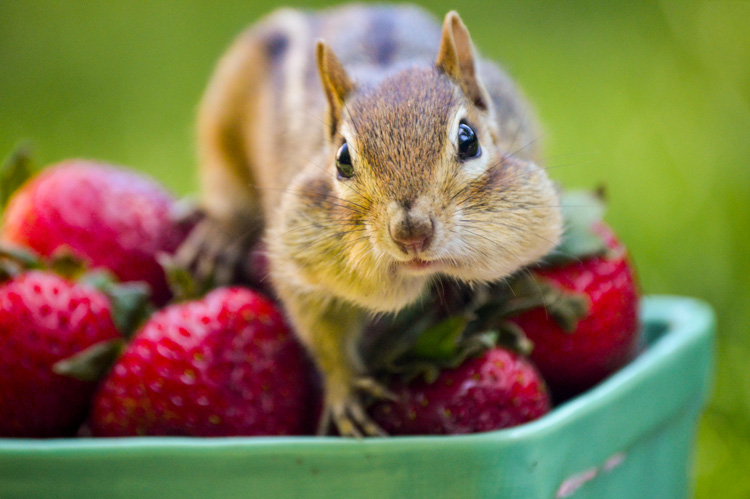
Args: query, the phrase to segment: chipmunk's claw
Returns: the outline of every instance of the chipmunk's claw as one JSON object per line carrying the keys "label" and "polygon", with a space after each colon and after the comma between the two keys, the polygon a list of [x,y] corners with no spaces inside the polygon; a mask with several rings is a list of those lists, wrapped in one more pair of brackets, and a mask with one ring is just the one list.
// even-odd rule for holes
{"label": "chipmunk's claw", "polygon": [[237,271],[240,261],[247,252],[251,244],[251,234],[235,230],[231,224],[225,224],[208,217],[200,221],[194,228],[174,256],[174,262],[183,268],[190,269],[196,280],[211,287],[232,284],[237,278]]}
{"label": "chipmunk's claw", "polygon": [[332,421],[341,436],[359,438],[368,437],[387,436],[387,433],[374,422],[366,412],[363,405],[356,397],[352,397],[342,403],[336,403],[330,404],[325,410],[318,429],[318,435],[326,435]]}
{"label": "chipmunk's claw", "polygon": [[370,418],[366,410],[362,398],[363,392],[367,395],[374,397],[391,399],[396,397],[384,387],[371,378],[367,377],[359,377],[351,382],[352,390],[345,396],[332,398],[328,400],[318,428],[318,435],[326,435],[332,422],[341,436],[360,438],[366,437],[387,436],[386,432]]}
{"label": "chipmunk's claw", "polygon": [[347,414],[347,408],[344,406],[337,406],[332,408],[332,412],[333,420],[341,436],[349,437],[362,438],[364,433],[357,427],[354,420]]}
{"label": "chipmunk's claw", "polygon": [[357,390],[380,400],[398,401],[399,397],[395,393],[390,390],[383,384],[377,381],[373,377],[367,376],[362,376],[355,379],[353,383],[354,388]]}
{"label": "chipmunk's claw", "polygon": [[361,404],[353,404],[348,407],[349,413],[359,428],[361,428],[365,435],[370,436],[387,436],[387,433],[378,425],[374,422],[366,412]]}

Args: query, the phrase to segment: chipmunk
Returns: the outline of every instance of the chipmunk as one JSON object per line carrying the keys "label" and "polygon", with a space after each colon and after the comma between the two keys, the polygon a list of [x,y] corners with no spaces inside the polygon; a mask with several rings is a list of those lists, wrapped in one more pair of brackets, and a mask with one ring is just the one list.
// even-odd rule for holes
{"label": "chipmunk", "polygon": [[219,264],[219,281],[228,280],[227,263],[242,257],[251,241],[263,238],[267,248],[272,284],[295,330],[323,374],[325,398],[323,432],[332,421],[342,436],[383,435],[382,430],[367,416],[363,395],[388,396],[387,390],[369,377],[356,346],[365,325],[374,314],[398,311],[417,300],[437,276],[467,283],[494,282],[543,257],[558,243],[562,225],[557,191],[538,161],[535,132],[525,101],[505,72],[477,55],[468,31],[457,12],[448,12],[441,27],[430,14],[416,7],[352,5],[315,13],[281,9],[243,32],[220,61],[199,109],[198,134],[203,205],[208,215],[177,257]]}

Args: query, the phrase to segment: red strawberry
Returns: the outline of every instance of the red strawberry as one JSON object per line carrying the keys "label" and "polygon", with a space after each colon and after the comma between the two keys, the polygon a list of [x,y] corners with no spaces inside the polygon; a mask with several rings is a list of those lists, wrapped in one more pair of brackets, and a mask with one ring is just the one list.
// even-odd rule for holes
{"label": "red strawberry", "polygon": [[582,391],[594,385],[627,363],[636,352],[639,328],[638,315],[638,292],[633,270],[628,260],[626,251],[610,229],[600,222],[593,225],[593,232],[601,237],[608,250],[605,254],[586,257],[557,266],[532,270],[539,282],[549,285],[567,295],[583,295],[589,303],[586,311],[566,327],[565,313],[557,315],[550,308],[536,307],[512,319],[535,345],[530,355],[557,398],[562,398]]}
{"label": "red strawberry", "polygon": [[398,382],[389,386],[398,398],[396,402],[380,402],[370,409],[373,419],[385,430],[391,434],[461,434],[495,430],[521,424],[540,417],[550,410],[550,403],[544,383],[535,369],[526,359],[506,349],[497,347],[487,351],[480,357],[467,360],[459,368],[443,370],[434,382],[428,383],[421,377],[409,383]]}
{"label": "red strawberry", "polygon": [[173,253],[186,236],[188,228],[174,222],[172,216],[174,200],[160,185],[141,175],[100,163],[83,160],[69,160],[48,169],[19,189],[11,199],[4,217],[0,239],[31,248],[46,257],[62,246],[66,246],[95,266],[108,268],[122,281],[146,281],[152,286],[155,303],[164,303],[170,297],[163,271],[155,259],[159,252]]}
{"label": "red strawberry", "polygon": [[60,361],[82,352],[88,348],[119,337],[111,316],[110,304],[105,296],[95,289],[70,282],[54,274],[32,270],[0,285],[0,437],[49,437],[73,435],[84,419],[95,387],[95,382],[86,382],[53,373],[53,367]]}
{"label": "red strawberry", "polygon": [[233,435],[277,435],[306,433],[313,423],[310,417],[312,400],[311,371],[302,350],[273,303],[253,291],[237,287],[216,289],[201,300],[170,306],[155,314],[136,336],[113,369],[96,396],[91,417],[91,427],[96,436],[162,435],[218,436]]}

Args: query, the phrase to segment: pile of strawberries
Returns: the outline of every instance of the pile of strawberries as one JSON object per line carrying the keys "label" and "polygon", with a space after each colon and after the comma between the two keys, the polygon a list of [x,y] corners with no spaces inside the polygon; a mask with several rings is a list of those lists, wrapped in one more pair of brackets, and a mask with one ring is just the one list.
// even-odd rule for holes
{"label": "pile of strawberries", "polygon": [[[162,186],[136,173],[101,163],[74,159],[49,168],[28,181],[28,158],[16,154],[0,170],[0,203],[8,202],[0,226],[0,437],[30,437],[168,435],[211,436],[244,435],[299,435],[314,432],[320,412],[320,391],[315,370],[288,326],[278,303],[255,290],[244,287],[217,288],[202,297],[173,299],[161,262],[175,252],[196,222]],[[369,410],[375,421],[391,434],[451,434],[487,431],[519,424],[541,417],[556,403],[588,389],[627,363],[636,354],[638,335],[636,283],[624,248],[601,219],[601,204],[595,197],[575,194],[568,201],[566,238],[550,259],[503,282],[472,291],[444,282],[419,304],[387,322],[374,323],[363,350],[372,370],[397,396],[396,400],[372,401]]]}

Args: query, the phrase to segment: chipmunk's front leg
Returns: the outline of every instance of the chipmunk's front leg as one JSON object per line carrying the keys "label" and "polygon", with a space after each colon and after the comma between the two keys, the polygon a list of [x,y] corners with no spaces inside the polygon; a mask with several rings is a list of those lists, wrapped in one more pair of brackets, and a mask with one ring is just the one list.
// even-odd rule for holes
{"label": "chipmunk's front leg", "polygon": [[364,325],[365,313],[349,305],[333,300],[323,301],[316,297],[297,294],[284,300],[296,328],[298,335],[311,353],[324,378],[324,397],[325,405],[319,428],[319,434],[326,434],[332,421],[341,435],[357,437],[386,435],[384,431],[370,419],[365,410],[363,396],[368,395],[378,398],[387,398],[391,396],[389,392],[367,375],[357,352],[357,344]]}

